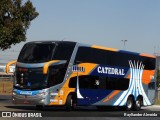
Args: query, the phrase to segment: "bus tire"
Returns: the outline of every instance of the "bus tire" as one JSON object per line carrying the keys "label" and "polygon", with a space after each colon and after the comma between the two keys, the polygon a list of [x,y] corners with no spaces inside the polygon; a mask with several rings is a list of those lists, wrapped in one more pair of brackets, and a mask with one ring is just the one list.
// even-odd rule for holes
{"label": "bus tire", "polygon": [[128,97],[126,104],[126,110],[129,111],[133,109],[134,103],[133,98],[132,97]]}
{"label": "bus tire", "polygon": [[142,104],[142,100],[139,98],[137,98],[136,102],[135,100],[134,109],[135,111],[139,111],[141,108]]}
{"label": "bus tire", "polygon": [[66,102],[66,110],[69,111],[74,110],[76,107],[76,100],[71,94],[69,95],[68,96]]}

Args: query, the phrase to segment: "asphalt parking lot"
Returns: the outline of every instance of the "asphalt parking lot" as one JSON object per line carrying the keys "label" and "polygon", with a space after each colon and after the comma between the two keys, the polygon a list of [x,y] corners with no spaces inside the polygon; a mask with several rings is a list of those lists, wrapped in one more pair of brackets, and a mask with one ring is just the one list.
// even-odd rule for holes
{"label": "asphalt parking lot", "polygon": [[77,107],[77,109],[73,111],[67,112],[64,107],[59,108],[51,107],[46,107],[42,110],[36,110],[35,106],[27,105],[18,105],[12,104],[11,97],[12,96],[0,96],[0,110],[2,114],[2,112],[6,112],[27,113],[40,113],[42,117],[68,117],[86,117],[84,118],[94,117],[92,118],[99,117],[103,118],[110,117],[115,117],[115,119],[130,118],[141,117],[149,119],[149,118],[153,117],[153,119],[158,118],[160,117],[160,106],[158,105],[154,105],[153,106],[141,107],[143,108],[139,111],[125,111],[124,109],[118,108],[109,108],[105,110],[101,111],[97,109],[94,107]]}

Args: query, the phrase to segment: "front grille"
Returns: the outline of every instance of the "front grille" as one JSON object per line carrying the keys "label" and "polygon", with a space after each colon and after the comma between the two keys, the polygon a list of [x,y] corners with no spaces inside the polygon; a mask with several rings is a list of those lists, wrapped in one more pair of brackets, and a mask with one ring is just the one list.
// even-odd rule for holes
{"label": "front grille", "polygon": [[[21,99],[33,99],[31,100],[36,99],[42,99],[42,97],[35,95],[30,96],[28,95],[17,95],[19,94],[13,96],[16,98]],[[27,96],[27,97],[26,98],[26,96]]]}

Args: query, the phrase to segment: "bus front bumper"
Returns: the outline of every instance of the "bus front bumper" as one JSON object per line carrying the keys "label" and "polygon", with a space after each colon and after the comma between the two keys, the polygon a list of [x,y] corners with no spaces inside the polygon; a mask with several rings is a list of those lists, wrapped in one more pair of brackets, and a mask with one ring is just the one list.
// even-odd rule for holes
{"label": "bus front bumper", "polygon": [[48,105],[50,103],[49,96],[48,92],[44,93],[42,93],[35,95],[24,95],[18,94],[14,92],[13,92],[12,96],[12,100],[13,104],[23,104],[38,105]]}

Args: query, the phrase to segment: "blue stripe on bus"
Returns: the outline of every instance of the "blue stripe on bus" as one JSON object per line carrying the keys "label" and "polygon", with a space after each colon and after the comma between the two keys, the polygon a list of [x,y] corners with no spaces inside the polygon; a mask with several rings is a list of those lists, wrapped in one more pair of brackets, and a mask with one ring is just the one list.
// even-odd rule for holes
{"label": "blue stripe on bus", "polygon": [[91,105],[95,103],[100,101],[110,94],[110,93],[114,91],[112,90],[106,90],[100,89],[102,90],[98,89],[80,89],[80,92],[83,97],[83,100],[82,98],[78,99],[78,105]]}
{"label": "blue stripe on bus", "polygon": [[[127,95],[131,90],[131,87],[134,81],[133,82],[133,77],[132,79],[131,78],[129,82],[131,82],[131,84],[129,83],[130,86],[129,87],[127,90],[128,90],[126,94]],[[123,101],[124,101],[125,97],[129,97],[127,96],[125,96],[118,105],[119,107],[120,105]],[[133,76],[133,72],[130,73],[132,73],[132,77]],[[113,106],[115,104],[114,102]],[[132,89],[132,91],[133,91],[133,90]],[[131,93],[132,93],[133,92],[131,92]],[[122,92],[122,94],[123,94],[123,93]]]}
{"label": "blue stripe on bus", "polygon": [[123,50],[119,50],[118,52],[119,52],[127,54],[138,55],[138,57],[140,53],[131,52]]}
{"label": "blue stripe on bus", "polygon": [[41,90],[30,91],[20,90],[15,89],[13,90],[17,93],[15,94],[24,95],[35,95],[43,91]]}

